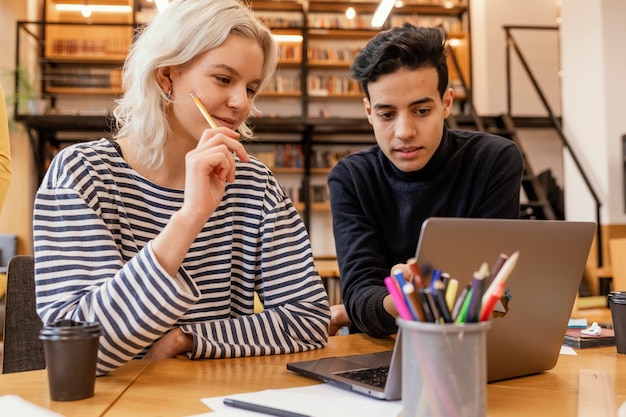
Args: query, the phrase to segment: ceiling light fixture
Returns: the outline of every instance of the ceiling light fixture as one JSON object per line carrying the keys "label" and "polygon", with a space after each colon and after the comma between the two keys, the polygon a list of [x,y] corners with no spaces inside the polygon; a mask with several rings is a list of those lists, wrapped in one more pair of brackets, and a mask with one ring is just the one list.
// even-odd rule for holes
{"label": "ceiling light fixture", "polygon": [[348,7],[345,13],[346,17],[350,20],[353,20],[356,16],[356,12],[354,8],[355,7]]}
{"label": "ceiling light fixture", "polygon": [[87,18],[91,17],[92,13],[92,11],[89,5],[89,0],[86,0],[84,5],[81,11],[81,13],[83,17]]}
{"label": "ceiling light fixture", "polygon": [[272,34],[272,38],[277,42],[284,43],[300,43],[304,40],[303,39],[302,35],[286,35]]}
{"label": "ceiling light fixture", "polygon": [[381,0],[381,1],[374,14],[371,23],[371,27],[382,27],[386,20],[394,5],[396,0]]}
{"label": "ceiling light fixture", "polygon": [[83,12],[87,6],[92,12],[126,13],[132,12],[132,6],[110,5],[98,5],[94,4],[90,5],[84,4],[66,4],[60,3],[55,6],[56,10],[62,12],[78,12],[83,13]]}

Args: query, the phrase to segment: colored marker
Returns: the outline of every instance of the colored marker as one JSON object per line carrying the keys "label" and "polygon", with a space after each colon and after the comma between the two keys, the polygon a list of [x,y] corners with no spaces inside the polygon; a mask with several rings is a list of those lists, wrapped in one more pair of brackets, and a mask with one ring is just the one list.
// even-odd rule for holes
{"label": "colored marker", "polygon": [[430,311],[431,311],[433,318],[432,322],[439,322],[441,317],[441,314],[438,307],[432,292],[428,289],[424,289],[423,293],[425,301],[425,305],[427,304]]}
{"label": "colored marker", "polygon": [[435,282],[441,281],[442,277],[442,275],[441,270],[437,269],[433,269],[431,279],[429,288],[431,292],[434,291],[435,286]]}
{"label": "colored marker", "polygon": [[412,282],[416,289],[424,288],[425,284],[418,264],[416,258],[410,258],[407,262],[407,264],[410,269],[412,276]]}
{"label": "colored marker", "polygon": [[432,310],[427,294],[429,289],[424,288],[418,289],[418,295],[420,302],[423,307],[425,317],[425,321],[431,323],[435,322],[435,314]]}
{"label": "colored marker", "polygon": [[419,299],[414,286],[412,283],[408,282],[402,288],[402,289],[407,301],[407,303],[412,313],[416,316],[418,321],[425,322],[426,320],[424,310],[422,304]]}
{"label": "colored marker", "polygon": [[508,254],[501,253],[496,260],[491,270],[489,279],[487,283],[487,287],[491,284],[498,273],[508,258]]}
{"label": "colored marker", "polygon": [[393,272],[393,276],[396,280],[400,291],[406,305],[407,305],[408,309],[412,316],[413,320],[420,320],[417,314],[411,306],[411,301],[408,296],[404,291],[404,287],[407,283],[404,273],[401,269],[397,269]]}
{"label": "colored marker", "polygon": [[413,317],[410,312],[404,300],[403,294],[400,291],[396,279],[388,275],[384,280],[386,286],[398,311],[400,317],[405,320],[413,321]]}
{"label": "colored marker", "polygon": [[442,273],[441,274],[441,280],[444,284],[444,293],[446,292],[451,278],[449,274],[445,272],[444,272]]}
{"label": "colored marker", "polygon": [[457,318],[464,303],[471,288],[471,284],[467,284],[463,289],[460,294],[455,303],[451,313],[452,318],[456,321]]}
{"label": "colored marker", "polygon": [[498,282],[505,282],[509,277],[515,268],[517,264],[517,260],[519,257],[519,251],[515,251],[504,263],[493,280],[485,292],[483,298],[482,303],[485,304],[491,295],[492,292],[496,290],[500,284]]}
{"label": "colored marker", "polygon": [[483,305],[480,314],[479,321],[484,321],[488,320],[495,307],[497,303],[501,298],[504,292],[504,281],[500,281],[502,282],[496,283],[497,287],[492,291],[488,294],[484,294],[488,298],[483,297]]}
{"label": "colored marker", "polygon": [[453,321],[451,317],[451,314],[446,301],[444,292],[445,284],[441,281],[436,281],[434,285],[434,291],[433,296],[434,298],[444,323],[452,323]]}
{"label": "colored marker", "polygon": [[457,316],[455,320],[455,323],[463,323],[467,322],[467,316],[472,296],[472,292],[473,290],[470,285],[469,289]]}
{"label": "colored marker", "polygon": [[455,278],[450,278],[447,286],[445,290],[445,299],[449,310],[452,311],[457,294],[458,290],[458,284],[459,286],[458,280],[454,279]]}
{"label": "colored marker", "polygon": [[484,262],[479,270],[474,273],[472,281],[472,296],[470,302],[469,308],[467,313],[466,322],[471,323],[478,322],[480,314],[484,289],[484,283],[488,276],[489,272],[488,266],[486,262]]}

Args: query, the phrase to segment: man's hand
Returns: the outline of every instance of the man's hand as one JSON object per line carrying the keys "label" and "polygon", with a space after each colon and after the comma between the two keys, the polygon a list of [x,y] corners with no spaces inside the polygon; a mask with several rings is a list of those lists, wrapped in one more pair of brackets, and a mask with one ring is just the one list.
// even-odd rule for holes
{"label": "man's hand", "polygon": [[350,319],[349,319],[344,305],[342,304],[335,305],[331,306],[330,305],[331,317],[329,328],[329,335],[333,336],[343,327],[350,325]]}

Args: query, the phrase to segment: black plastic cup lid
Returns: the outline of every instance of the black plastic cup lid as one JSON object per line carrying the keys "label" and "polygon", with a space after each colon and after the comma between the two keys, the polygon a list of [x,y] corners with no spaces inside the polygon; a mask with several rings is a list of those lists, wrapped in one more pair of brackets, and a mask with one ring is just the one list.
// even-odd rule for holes
{"label": "black plastic cup lid", "polygon": [[608,294],[607,298],[608,302],[612,303],[625,304],[626,304],[626,292],[624,291],[612,291]]}
{"label": "black plastic cup lid", "polygon": [[67,339],[97,337],[101,335],[102,331],[100,324],[96,322],[83,322],[66,319],[62,319],[54,322],[43,327],[40,333],[39,338],[42,340]]}

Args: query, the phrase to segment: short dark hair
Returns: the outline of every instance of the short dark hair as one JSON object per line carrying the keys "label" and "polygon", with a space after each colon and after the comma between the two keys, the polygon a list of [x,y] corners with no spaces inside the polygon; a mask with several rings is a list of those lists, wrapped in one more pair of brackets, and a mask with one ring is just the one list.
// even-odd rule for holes
{"label": "short dark hair", "polygon": [[446,48],[446,36],[444,31],[438,28],[419,27],[406,23],[401,27],[395,27],[381,32],[371,39],[355,58],[351,67],[352,77],[360,82],[365,95],[369,99],[368,83],[376,81],[380,76],[392,73],[402,69],[412,70],[424,67],[432,67],[436,69],[438,76],[438,90],[442,98],[448,86],[448,72]]}

